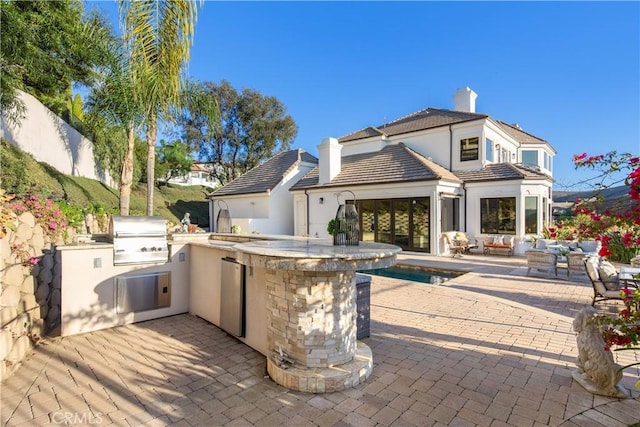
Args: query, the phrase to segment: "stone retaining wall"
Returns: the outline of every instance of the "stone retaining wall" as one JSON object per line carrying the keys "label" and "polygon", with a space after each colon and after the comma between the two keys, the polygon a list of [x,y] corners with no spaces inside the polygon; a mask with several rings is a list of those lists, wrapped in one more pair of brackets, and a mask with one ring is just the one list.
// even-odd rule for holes
{"label": "stone retaining wall", "polygon": [[[14,373],[33,348],[44,335],[55,330],[60,324],[61,278],[61,267],[55,247],[76,240],[74,228],[68,228],[62,237],[53,243],[31,212],[24,212],[14,220],[11,228],[0,242],[0,382]],[[83,228],[96,232],[105,231],[96,224],[109,224],[103,219],[97,221],[91,216]]]}

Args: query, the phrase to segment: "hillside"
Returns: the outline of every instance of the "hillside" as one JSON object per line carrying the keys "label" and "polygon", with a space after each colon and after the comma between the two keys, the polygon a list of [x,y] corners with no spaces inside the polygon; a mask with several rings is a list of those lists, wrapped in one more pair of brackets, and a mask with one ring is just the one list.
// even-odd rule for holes
{"label": "hillside", "polygon": [[[18,194],[33,193],[43,197],[49,197],[55,200],[64,200],[72,205],[83,207],[92,205],[102,207],[108,211],[117,211],[119,207],[118,190],[109,187],[98,181],[86,178],[67,175],[61,173],[47,164],[37,161],[29,154],[2,140],[0,150],[0,175],[2,188],[8,192]],[[206,229],[209,225],[207,194],[212,190],[202,186],[191,186],[163,185],[154,192],[154,213],[174,223],[178,223],[186,212],[191,212],[191,222]],[[131,215],[144,215],[146,211],[146,184],[140,184],[133,189],[131,199]]]}
{"label": "hillside", "polygon": [[[595,192],[591,189],[586,191],[553,191],[553,198],[555,202],[572,202],[578,199],[587,199],[593,196]],[[627,198],[629,197],[629,187],[624,185],[605,189],[600,192],[601,196],[608,200],[615,200]]]}

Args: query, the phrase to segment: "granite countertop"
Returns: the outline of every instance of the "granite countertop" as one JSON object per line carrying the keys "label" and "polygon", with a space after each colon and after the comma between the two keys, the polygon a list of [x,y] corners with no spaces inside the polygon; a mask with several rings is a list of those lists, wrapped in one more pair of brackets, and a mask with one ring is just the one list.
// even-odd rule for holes
{"label": "granite countertop", "polygon": [[295,240],[265,241],[260,241],[236,244],[234,248],[241,252],[270,257],[292,258],[335,259],[353,260],[386,257],[394,255],[402,250],[398,247],[390,244],[367,242],[362,242],[357,246],[334,246],[331,239],[314,239],[305,241]]}
{"label": "granite countertop", "polygon": [[311,239],[302,241],[297,240],[283,241],[260,241],[236,244],[234,247],[238,261],[245,265],[264,268],[272,270],[323,271],[327,272],[352,271],[360,269],[383,268],[396,264],[396,255],[402,249],[396,246],[382,243],[360,242],[359,246],[334,246],[331,239]]}

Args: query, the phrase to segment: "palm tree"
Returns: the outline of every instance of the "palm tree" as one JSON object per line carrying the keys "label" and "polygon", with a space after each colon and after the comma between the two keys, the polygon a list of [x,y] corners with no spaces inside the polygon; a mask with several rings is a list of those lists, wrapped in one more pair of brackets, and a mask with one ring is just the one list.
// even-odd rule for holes
{"label": "palm tree", "polygon": [[[143,121],[142,111],[134,100],[132,83],[127,72],[127,66],[126,57],[117,53],[123,51],[116,45],[113,52],[115,53],[113,61],[100,85],[92,88],[87,100],[87,121],[92,124],[94,129],[103,129],[110,133],[115,129],[124,130],[127,142],[126,152],[122,164],[120,183],[120,215],[129,215],[131,190],[133,182],[134,162],[134,149],[135,137]],[[113,141],[112,135],[105,136]]]}
{"label": "palm tree", "polygon": [[129,56],[130,76],[132,81],[134,98],[142,109],[145,117],[148,152],[147,161],[147,215],[153,215],[153,196],[155,180],[154,172],[155,162],[155,148],[157,137],[157,123],[159,119],[168,116],[171,106],[180,103],[183,84],[182,71],[189,58],[189,53],[193,38],[195,24],[197,20],[197,10],[198,4],[202,5],[203,1],[179,0],[142,0],[134,1],[118,0],[119,13],[124,26],[125,44]]}

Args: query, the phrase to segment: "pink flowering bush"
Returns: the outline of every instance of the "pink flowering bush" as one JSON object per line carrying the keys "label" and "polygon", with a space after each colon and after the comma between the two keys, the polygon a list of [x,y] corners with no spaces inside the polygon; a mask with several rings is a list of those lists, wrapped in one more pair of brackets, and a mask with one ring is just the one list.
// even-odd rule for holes
{"label": "pink flowering bush", "polygon": [[[574,211],[580,220],[575,222],[577,234],[602,241],[602,247],[598,255],[623,263],[629,263],[630,259],[640,254],[640,158],[627,154],[618,155],[614,151],[605,155],[589,156],[585,153],[573,156],[576,168],[583,167],[599,169],[603,172],[602,178],[620,171],[629,172],[623,183],[629,187],[629,198],[619,205],[600,211],[592,204],[586,201],[576,201]],[[615,317],[601,316],[597,319],[608,351],[615,346],[615,351],[629,350],[634,351],[640,350],[640,289],[626,288],[621,291],[625,307]],[[623,367],[622,369],[640,365],[640,363],[634,363]],[[635,385],[640,388],[640,380]]]}
{"label": "pink flowering bush", "polygon": [[32,268],[39,262],[39,258],[31,255],[26,244],[24,243],[13,243],[11,246],[11,251],[20,261],[22,265],[26,267]]}
{"label": "pink flowering bush", "polygon": [[[617,347],[613,351],[635,351],[640,350],[638,346],[640,343],[640,289],[624,288],[621,293],[624,300],[625,308],[618,313],[616,317],[600,316],[597,319],[603,337],[606,345],[605,350],[610,351],[613,347]],[[636,362],[622,367],[621,369],[625,369],[636,366],[640,366],[640,362]],[[636,388],[640,388],[640,380],[635,384]]]}
{"label": "pink flowering bush", "polygon": [[595,239],[600,241],[602,245],[599,255],[623,263],[629,263],[631,259],[640,254],[640,158],[627,153],[619,155],[614,151],[605,155],[589,156],[585,153],[574,156],[573,161],[577,168],[583,167],[602,170],[602,177],[611,175],[616,172],[630,171],[624,182],[629,188],[629,199],[623,201],[620,205],[598,211],[598,203],[585,200],[577,200],[574,205],[575,217],[566,221],[573,229],[578,239]]}
{"label": "pink flowering bush", "polygon": [[12,201],[8,206],[18,215],[27,211],[31,212],[34,216],[36,220],[42,227],[45,233],[54,243],[58,238],[62,236],[68,224],[64,214],[51,199],[40,199],[38,196],[32,195],[21,199]]}

